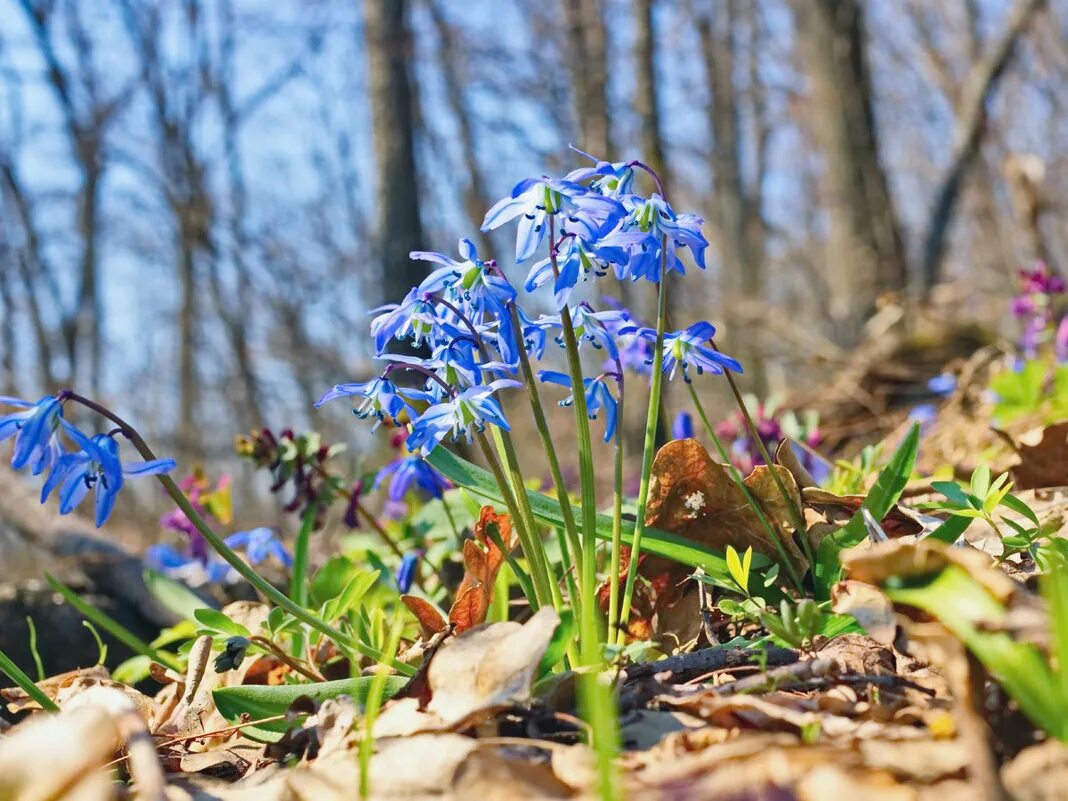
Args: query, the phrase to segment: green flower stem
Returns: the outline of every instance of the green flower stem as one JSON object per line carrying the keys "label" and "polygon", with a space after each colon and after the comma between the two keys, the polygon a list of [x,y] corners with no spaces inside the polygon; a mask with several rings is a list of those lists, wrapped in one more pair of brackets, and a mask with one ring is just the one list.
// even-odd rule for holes
{"label": "green flower stem", "polygon": [[543,597],[558,613],[562,608],[562,600],[558,584],[538,533],[538,525],[534,517],[514,445],[509,432],[494,426],[493,434],[504,459],[515,498],[521,515],[524,527],[527,531],[530,544],[528,555],[535,581],[541,583],[540,591],[544,593]]}
{"label": "green flower stem", "polygon": [[[778,471],[773,468],[775,464],[760,435],[745,403],[736,381],[730,370],[724,370],[724,374],[727,380],[734,398],[742,414],[750,433],[771,473],[772,478],[787,507],[799,536],[807,559],[810,565],[816,565],[816,559],[807,536],[807,526],[802,512],[788,491]],[[710,339],[709,343],[713,349],[719,351],[714,342]]]}
{"label": "green flower stem", "polygon": [[46,572],[45,578],[49,585],[58,593],[80,614],[92,623],[110,634],[134,652],[146,656],[154,661],[179,673],[184,672],[181,663],[173,654],[153,648],[112,618],[83,599],[67,586]]}
{"label": "green flower stem", "polygon": [[[359,653],[380,663],[386,658],[382,652],[322,620],[294,602],[257,573],[215,533],[169,475],[161,474],[156,476],[167,493],[213,549],[236,571],[274,604],[280,607],[297,619],[324,634],[340,646]],[[153,451],[134,428],[108,409],[93,401],[68,391],[63,397],[80,404],[114,422],[125,436],[146,460],[153,460],[157,458]],[[386,663],[400,674],[410,676],[415,674],[415,668],[391,658]]]}
{"label": "green flower stem", "polygon": [[760,504],[751,493],[740,472],[734,465],[726,449],[709,420],[693,384],[688,384],[694,407],[728,472],[732,479],[745,496],[747,502],[757,516],[766,533],[778,552],[780,559],[796,589],[803,592],[802,582],[787,552],[780,536],[769,520]]}
{"label": "green flower stem", "polygon": [[646,527],[645,517],[649,496],[651,469],[655,453],[655,440],[659,417],[663,383],[662,362],[667,313],[666,236],[661,241],[661,279],[658,290],[656,339],[653,354],[652,378],[643,449],[642,466],[635,524],[619,621],[620,625],[619,641],[623,642],[631,608],[642,538]]}
{"label": "green flower stem", "polygon": [[[609,642],[613,642],[619,619],[619,585],[622,542],[622,522],[624,459],[623,425],[620,421],[615,434],[614,453],[615,458],[613,488],[613,513],[612,536],[610,554],[610,573],[609,602],[607,624],[607,637]],[[617,414],[617,420],[624,420],[624,395],[621,384]]]}
{"label": "green flower stem", "polygon": [[[295,544],[293,564],[291,570],[289,595],[293,602],[303,607],[307,605],[307,587],[308,557],[310,538],[319,509],[319,502],[316,500],[309,505],[304,514]],[[294,657],[300,658],[304,652],[304,639],[303,632],[298,629],[292,636],[291,650]]]}
{"label": "green flower stem", "polygon": [[33,700],[45,710],[51,712],[58,712],[59,708],[33,681],[30,677],[21,670],[4,652],[0,649],[0,671],[6,675]]}
{"label": "green flower stem", "polygon": [[[545,450],[564,525],[568,548],[564,549],[562,540],[562,555],[565,564],[574,564],[581,574],[583,554],[569,495],[567,491],[559,461],[549,429],[540,397],[538,386],[525,348],[520,341],[519,349],[521,369],[536,426]],[[518,332],[523,329],[514,305],[511,309],[513,325]],[[572,589],[572,603],[577,612],[579,599]],[[569,578],[570,585],[574,583],[573,578]]]}
{"label": "green flower stem", "polygon": [[545,603],[551,604],[552,593],[534,569],[535,565],[533,553],[534,548],[515,498],[511,484],[490,444],[484,433],[478,432],[477,438],[484,457],[494,478],[500,489],[508,512],[523,549],[529,561],[533,572],[534,594],[528,598],[532,611],[536,612]]}

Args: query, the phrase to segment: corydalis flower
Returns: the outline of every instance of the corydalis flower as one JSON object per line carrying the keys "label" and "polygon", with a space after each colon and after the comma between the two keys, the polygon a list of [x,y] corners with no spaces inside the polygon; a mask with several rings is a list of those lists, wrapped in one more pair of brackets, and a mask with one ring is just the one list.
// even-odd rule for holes
{"label": "corydalis flower", "polygon": [[238,532],[226,537],[225,541],[227,545],[234,549],[244,549],[249,563],[255,565],[265,561],[272,556],[285,567],[290,567],[293,563],[293,559],[281,542],[273,530],[267,527],[259,527],[248,531]]}
{"label": "corydalis flower", "polygon": [[427,393],[416,389],[400,388],[388,378],[378,377],[369,381],[336,385],[325,393],[314,405],[317,409],[328,401],[341,397],[359,397],[365,400],[352,411],[359,419],[376,418],[372,431],[376,430],[388,417],[396,427],[402,424],[402,415],[415,416],[415,411],[408,400],[429,400]]}
{"label": "corydalis flower", "polygon": [[557,234],[572,233],[590,240],[596,240],[623,215],[624,209],[617,201],[596,193],[573,181],[554,179],[545,176],[521,180],[513,189],[510,195],[493,206],[487,213],[482,226],[483,231],[493,230],[519,216],[515,260],[518,264],[532,256],[544,240],[548,218],[559,217],[561,221]]}
{"label": "corydalis flower", "polygon": [[[605,416],[605,426],[604,441],[609,442],[615,434],[618,418],[618,403],[608,384],[608,374],[593,378],[583,378],[584,395],[589,419],[596,420],[603,409]],[[556,371],[540,371],[538,375],[539,380],[573,389],[573,385],[570,376]],[[573,393],[558,403],[562,406],[570,406],[574,404],[574,397]]]}
{"label": "corydalis flower", "polygon": [[412,425],[412,432],[406,443],[407,450],[427,455],[451,432],[453,442],[464,436],[469,443],[473,438],[473,431],[482,432],[488,422],[506,431],[510,429],[499,402],[493,397],[494,393],[503,388],[521,386],[521,382],[510,379],[500,379],[487,385],[469,388],[447,401],[430,406]]}
{"label": "corydalis flower", "polygon": [[117,495],[123,486],[125,477],[168,473],[177,466],[172,458],[122,464],[119,455],[119,445],[112,436],[102,434],[89,438],[74,429],[70,429],[71,436],[81,447],[80,452],[63,455],[56,463],[42,489],[41,500],[43,504],[54,489],[59,488],[60,514],[68,514],[79,505],[91,488],[95,495],[95,525],[100,528],[111,514]]}
{"label": "corydalis flower", "polygon": [[17,470],[29,465],[33,475],[38,475],[55,464],[62,454],[62,447],[58,435],[59,427],[72,428],[63,418],[62,404],[56,397],[46,396],[34,403],[11,397],[0,396],[0,404],[18,407],[24,410],[0,416],[0,442],[15,436],[11,465]]}
{"label": "corydalis flower", "polygon": [[381,469],[375,479],[374,488],[377,489],[389,481],[388,499],[393,502],[402,502],[410,490],[417,489],[429,498],[440,498],[450,486],[449,482],[419,456],[408,456],[395,460]]}
{"label": "corydalis flower", "polygon": [[[715,327],[709,322],[698,322],[682,330],[665,334],[661,359],[661,370],[672,380],[681,365],[684,380],[688,383],[692,381],[690,371],[693,367],[699,375],[707,371],[713,374],[721,374],[727,369],[742,373],[742,367],[736,360],[711,348],[707,344],[715,334]],[[625,327],[620,332],[624,334],[632,333],[641,338],[652,342],[656,341],[656,331],[651,328]]]}

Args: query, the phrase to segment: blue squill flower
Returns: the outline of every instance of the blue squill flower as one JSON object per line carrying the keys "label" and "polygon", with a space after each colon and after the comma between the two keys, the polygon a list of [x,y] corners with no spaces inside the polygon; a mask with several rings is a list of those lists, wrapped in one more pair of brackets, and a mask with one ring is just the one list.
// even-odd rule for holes
{"label": "blue squill flower", "polygon": [[225,543],[230,547],[236,550],[244,549],[249,563],[253,565],[259,564],[272,557],[287,568],[293,565],[293,558],[285,548],[274,531],[267,527],[259,527],[254,529],[235,533],[225,538]]}
{"label": "blue squill flower", "polygon": [[18,407],[24,410],[0,416],[0,442],[15,436],[11,465],[17,470],[29,465],[33,475],[37,475],[54,465],[63,453],[58,433],[61,426],[68,429],[73,427],[63,419],[62,403],[55,397],[47,395],[35,403],[0,395],[0,404]]}
{"label": "blue squill flower", "polygon": [[427,392],[409,388],[401,388],[387,378],[379,377],[368,381],[336,385],[328,391],[314,404],[316,409],[332,399],[349,396],[364,398],[363,402],[352,411],[360,419],[371,417],[377,418],[371,430],[375,431],[388,416],[396,427],[402,424],[401,416],[406,413],[412,418],[417,414],[408,400],[431,400]]}
{"label": "blue squill flower", "polygon": [[117,495],[123,486],[125,477],[167,473],[176,468],[176,462],[171,459],[159,459],[148,461],[122,463],[119,456],[119,446],[114,437],[103,434],[96,435],[90,439],[75,429],[68,429],[69,433],[81,448],[79,452],[64,454],[55,464],[42,489],[41,502],[45,502],[53,490],[59,488],[60,514],[68,514],[79,505],[91,488],[95,496],[95,525],[99,528],[110,517]]}
{"label": "blue squill flower", "polygon": [[544,177],[521,180],[513,189],[510,195],[493,206],[487,213],[482,226],[483,231],[493,230],[519,216],[515,262],[521,263],[533,255],[544,240],[549,217],[560,219],[556,234],[572,233],[594,241],[624,215],[624,210],[618,201],[596,193],[573,181],[555,179]]}
{"label": "blue squill flower", "polygon": [[595,166],[575,169],[564,178],[566,180],[578,183],[593,179],[589,185],[591,189],[605,196],[617,199],[630,194],[635,175],[633,162],[616,162],[612,163],[598,159],[591,155],[572,146],[571,149],[595,162]]}
{"label": "blue squill flower", "polygon": [[151,568],[170,577],[180,579],[194,587],[209,583],[223,583],[237,574],[229,564],[217,558],[199,558],[191,552],[180,550],[168,543],[154,544],[146,549],[144,556],[145,563]]}
{"label": "blue squill flower", "polygon": [[419,561],[422,555],[420,551],[408,551],[404,556],[395,576],[395,579],[400,593],[405,594],[409,592],[416,576]]}
{"label": "blue squill flower", "polygon": [[462,436],[469,442],[473,441],[473,432],[483,432],[487,423],[495,425],[504,430],[511,430],[499,403],[492,395],[502,388],[522,386],[521,382],[511,379],[499,379],[486,385],[468,388],[451,399],[431,406],[412,425],[412,431],[406,443],[407,450],[428,455],[450,432],[454,442]]}
{"label": "blue squill flower", "polygon": [[932,378],[926,383],[929,390],[937,395],[946,396],[952,394],[956,387],[957,381],[955,376],[950,373],[943,373]]}
{"label": "blue squill flower", "polygon": [[[742,373],[742,367],[736,360],[708,346],[708,342],[715,334],[715,327],[709,322],[699,322],[679,331],[666,333],[664,340],[661,361],[661,369],[670,379],[674,378],[677,370],[681,366],[684,380],[688,383],[693,379],[690,373],[691,366],[699,374],[707,372],[714,374],[721,374],[727,369]],[[620,333],[625,334],[634,334],[643,339],[655,343],[656,331],[652,328],[624,327]]]}
{"label": "blue squill flower", "polygon": [[371,312],[376,315],[371,322],[370,331],[375,340],[377,354],[384,353],[390,341],[410,339],[414,347],[418,347],[431,336],[441,319],[437,306],[427,294],[417,289],[412,289],[401,303],[380,307]]}
{"label": "blue squill flower", "polygon": [[694,438],[695,433],[692,415],[689,412],[683,411],[677,414],[673,422],[672,431],[672,438],[676,440]]}
{"label": "blue squill flower", "polygon": [[[587,409],[587,416],[592,420],[596,420],[603,409],[605,415],[605,426],[604,441],[609,442],[615,434],[618,420],[618,402],[607,383],[609,376],[602,375],[595,378],[583,378],[584,392]],[[567,387],[571,390],[573,386],[570,375],[554,371],[540,371],[537,376],[541,381]],[[573,393],[558,403],[562,406],[570,406],[574,404]]]}
{"label": "blue squill flower", "polygon": [[[619,355],[613,331],[620,331],[629,320],[625,311],[614,309],[597,312],[587,303],[582,303],[570,308],[571,321],[580,349],[584,342],[588,342],[596,349],[604,349],[614,361]],[[546,329],[562,329],[562,315],[542,315],[537,324]],[[561,334],[554,338],[562,347],[565,343]]]}
{"label": "blue squill flower", "polygon": [[435,470],[421,456],[413,455],[397,459],[388,464],[379,471],[373,484],[376,490],[388,481],[388,497],[391,502],[402,502],[410,490],[416,489],[429,498],[441,498],[446,490],[451,487],[450,483]]}
{"label": "blue squill flower", "polygon": [[410,256],[413,260],[426,261],[443,265],[422,281],[416,291],[424,296],[428,295],[441,294],[463,311],[472,310],[477,318],[474,322],[480,322],[483,315],[490,314],[503,315],[506,309],[516,298],[516,292],[506,279],[497,272],[493,262],[479,260],[476,247],[469,239],[460,239],[458,246],[460,260],[456,260],[443,254],[434,252],[413,251]]}
{"label": "blue squill flower", "polygon": [[685,274],[685,266],[679,255],[680,250],[687,247],[693,254],[694,261],[700,268],[705,269],[705,253],[708,243],[701,232],[703,219],[691,214],[677,215],[659,195],[653,194],[649,199],[631,195],[622,199],[629,213],[616,228],[602,237],[599,244],[606,248],[618,248],[628,256],[624,264],[617,263],[617,276],[621,279],[637,280],[643,278],[655,283],[661,280],[661,261],[665,264],[667,270]]}
{"label": "blue squill flower", "polygon": [[529,273],[524,288],[529,292],[552,282],[555,302],[558,309],[564,307],[578,282],[587,280],[591,277],[601,277],[607,274],[610,262],[625,264],[628,258],[621,248],[603,248],[596,244],[577,236],[568,236],[561,244],[556,258],[555,271],[552,257],[548,257],[534,264]]}

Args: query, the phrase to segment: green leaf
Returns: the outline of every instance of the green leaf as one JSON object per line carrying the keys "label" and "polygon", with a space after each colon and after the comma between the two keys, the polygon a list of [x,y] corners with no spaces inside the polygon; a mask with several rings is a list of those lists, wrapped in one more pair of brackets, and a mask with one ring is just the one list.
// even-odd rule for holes
{"label": "green leaf", "polygon": [[977,467],[973,472],[971,479],[971,492],[980,498],[985,498],[990,489],[991,481],[991,473],[989,467],[985,464]]}
{"label": "green leaf", "polygon": [[250,637],[251,633],[245,626],[232,620],[220,611],[206,608],[195,609],[193,615],[197,622],[209,630],[233,636]]}
{"label": "green leaf", "polygon": [[[743,593],[748,594],[748,570],[743,564],[736,549],[730,545],[726,545],[726,563],[732,577],[737,584],[742,590]],[[746,551],[747,561],[751,562],[751,554],[752,550],[751,547]]]}
{"label": "green leaf", "polygon": [[830,588],[843,576],[838,553],[863,542],[867,535],[863,514],[864,509],[869,511],[876,521],[881,521],[896,503],[905,487],[914,465],[918,448],[920,429],[918,424],[914,424],[894,455],[883,469],[861,506],[843,528],[824,539],[820,544],[815,571],[817,590],[821,598],[830,598]]}
{"label": "green leaf", "polygon": [[953,515],[931,532],[927,537],[948,544],[952,544],[961,536],[971,523],[972,518],[964,515]]}
{"label": "green leaf", "polygon": [[[307,696],[318,702],[341,696],[350,696],[360,706],[364,705],[374,677],[362,676],[354,678],[318,683],[273,686],[257,685],[246,685],[214,689],[213,696],[218,711],[231,723],[240,723],[242,715],[247,714],[250,720],[259,720],[284,714],[298,697]],[[275,742],[295,723],[282,720],[254,725],[241,729],[244,735],[261,742]],[[390,676],[386,678],[385,697],[391,697],[409,682],[405,676]]]}
{"label": "green leaf", "polygon": [[351,579],[353,573],[356,569],[351,559],[344,556],[335,556],[329,560],[316,571],[309,588],[311,604],[317,608],[330,600],[339,596]]}
{"label": "green leaf", "polygon": [[931,481],[931,487],[942,494],[951,501],[960,506],[969,506],[968,498],[963,489],[957,482],[951,481]]}
{"label": "green leaf", "polygon": [[149,568],[143,571],[143,579],[148,589],[160,602],[164,606],[182,619],[192,619],[196,610],[202,608],[214,608],[212,602],[204,599],[197,595],[184,584]]}
{"label": "green leaf", "polygon": [[574,617],[571,611],[566,609],[561,611],[560,622],[557,626],[535,674],[540,677],[550,672],[555,665],[563,658],[574,633]]}
{"label": "green leaf", "polygon": [[[710,576],[722,582],[730,582],[731,578],[724,556],[711,549],[675,534],[654,528],[646,527],[642,542],[643,553],[653,553],[692,567],[700,567]],[[436,447],[427,458],[428,463],[453,482],[486,500],[503,505],[500,489],[489,472],[460,458],[443,447]],[[563,527],[563,521],[557,500],[528,489],[527,493],[535,518],[550,526]],[[600,513],[596,519],[595,533],[598,538],[610,541],[612,537],[612,517]],[[633,526],[624,521],[623,542],[628,545],[633,537]],[[758,554],[755,566],[759,568],[771,562]]]}
{"label": "green leaf", "polygon": [[892,601],[920,609],[932,615],[963,641],[1034,723],[1060,739],[1068,737],[1068,711],[1049,666],[1041,652],[1033,645],[1015,640],[1010,634],[996,630],[1007,614],[1004,606],[964,569],[956,565],[950,565],[929,576],[915,578],[898,587],[891,581],[883,589]]}
{"label": "green leaf", "polygon": [[1038,526],[1040,522],[1037,515],[1025,502],[1010,494],[1005,496],[1001,501],[1001,505],[1019,514]]}
{"label": "green leaf", "polygon": [[340,595],[326,602],[323,615],[325,620],[333,620],[345,617],[359,602],[375,583],[380,575],[379,570],[368,572],[359,572],[352,577]]}

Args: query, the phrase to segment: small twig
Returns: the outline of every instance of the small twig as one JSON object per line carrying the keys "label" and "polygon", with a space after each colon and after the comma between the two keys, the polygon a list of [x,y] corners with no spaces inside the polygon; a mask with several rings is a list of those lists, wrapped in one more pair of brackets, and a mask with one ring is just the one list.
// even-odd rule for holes
{"label": "small twig", "polygon": [[305,677],[310,679],[314,682],[319,682],[326,681],[324,677],[305,666],[298,660],[290,656],[283,651],[274,643],[268,639],[258,635],[250,637],[250,641],[260,645],[270,651],[270,653],[282,662]]}
{"label": "small twig", "polygon": [[832,660],[820,659],[814,659],[787,665],[754,675],[742,678],[714,689],[718,695],[729,695],[758,692],[767,692],[778,689],[787,684],[794,684],[814,679],[824,679],[834,674],[838,669],[837,663]]}
{"label": "small twig", "polygon": [[796,650],[771,647],[763,650],[740,648],[711,648],[678,655],[655,661],[630,666],[623,671],[623,682],[629,682],[663,673],[671,674],[670,682],[684,682],[691,675],[711,672],[731,667],[747,666],[760,663],[762,658],[767,665],[782,665],[796,662],[800,655]]}

